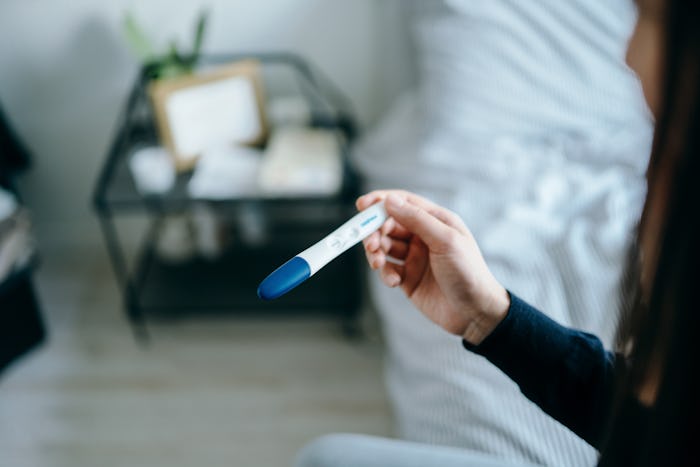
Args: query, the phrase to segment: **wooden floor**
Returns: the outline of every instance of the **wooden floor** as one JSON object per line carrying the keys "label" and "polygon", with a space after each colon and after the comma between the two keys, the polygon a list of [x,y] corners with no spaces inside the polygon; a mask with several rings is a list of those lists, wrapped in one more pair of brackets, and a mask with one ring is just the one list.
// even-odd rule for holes
{"label": "wooden floor", "polygon": [[10,370],[0,382],[0,467],[221,466],[290,466],[296,451],[314,437],[327,432],[343,431],[390,435],[391,420],[382,380],[382,350],[372,318],[368,320],[370,337],[356,343],[342,338],[336,321],[326,319],[284,317],[250,320],[225,317],[152,323],[153,340],[148,347],[138,346],[124,320],[113,277],[102,254],[67,250],[43,252],[44,262],[36,280],[51,333],[49,342]]}

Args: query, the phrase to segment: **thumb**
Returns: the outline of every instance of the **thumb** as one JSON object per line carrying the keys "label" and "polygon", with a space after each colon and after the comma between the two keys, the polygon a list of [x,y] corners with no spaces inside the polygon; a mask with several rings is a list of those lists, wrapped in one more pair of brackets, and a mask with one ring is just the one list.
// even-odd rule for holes
{"label": "thumb", "polygon": [[437,252],[443,251],[449,246],[454,234],[454,229],[453,229],[425,210],[392,193],[388,195],[385,201],[385,206],[387,213],[410,232],[418,236],[427,245],[429,249]]}

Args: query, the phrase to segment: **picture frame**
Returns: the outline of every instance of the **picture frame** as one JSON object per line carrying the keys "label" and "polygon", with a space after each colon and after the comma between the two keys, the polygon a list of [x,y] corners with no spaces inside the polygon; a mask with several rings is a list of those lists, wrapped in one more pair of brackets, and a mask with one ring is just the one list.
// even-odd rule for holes
{"label": "picture frame", "polygon": [[264,92],[259,61],[253,60],[243,60],[188,76],[152,81],[148,90],[153,108],[160,141],[172,155],[177,172],[192,170],[202,152],[208,149],[232,144],[260,145],[268,135],[268,127],[264,109]]}

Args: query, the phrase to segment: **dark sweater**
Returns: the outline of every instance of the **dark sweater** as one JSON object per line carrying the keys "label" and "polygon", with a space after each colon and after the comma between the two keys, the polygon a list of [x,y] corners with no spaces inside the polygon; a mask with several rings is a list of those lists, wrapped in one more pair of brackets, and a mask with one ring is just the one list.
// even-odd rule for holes
{"label": "dark sweater", "polygon": [[522,393],[546,412],[593,446],[600,449],[614,394],[616,356],[605,350],[600,340],[591,334],[570,329],[560,325],[511,293],[511,304],[507,315],[494,331],[477,347],[463,340],[465,348],[485,357],[518,384]]}

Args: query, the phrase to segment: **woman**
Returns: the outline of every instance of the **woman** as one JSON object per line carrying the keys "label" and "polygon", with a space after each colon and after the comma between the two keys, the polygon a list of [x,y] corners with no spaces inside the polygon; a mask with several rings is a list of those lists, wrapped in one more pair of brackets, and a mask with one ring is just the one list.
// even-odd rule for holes
{"label": "woman", "polygon": [[[357,207],[361,210],[384,198],[391,219],[379,231],[363,241],[369,263],[388,287],[400,287],[418,309],[450,333],[461,336],[466,349],[486,357],[519,385],[522,392],[542,409],[601,451],[600,465],[670,465],[697,464],[689,428],[697,414],[697,347],[694,342],[698,318],[694,307],[695,263],[700,259],[698,209],[700,205],[700,185],[694,180],[699,168],[700,103],[700,4],[687,0],[638,0],[639,18],[628,48],[627,62],[641,80],[645,98],[657,122],[653,152],[648,169],[648,192],[638,236],[628,267],[630,282],[624,291],[628,306],[619,333],[617,353],[606,352],[596,336],[562,327],[502,287],[488,269],[469,230],[455,214],[415,194],[393,190],[372,192],[358,199]],[[375,438],[335,435],[311,444],[300,456],[301,465],[505,465],[497,460],[450,449]]]}

